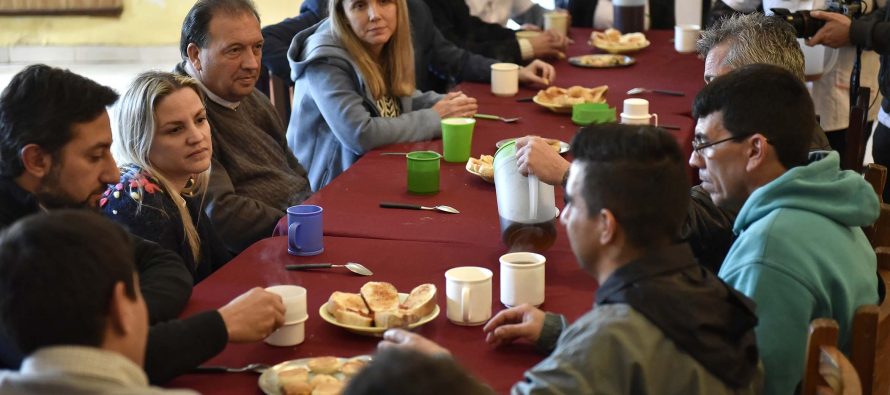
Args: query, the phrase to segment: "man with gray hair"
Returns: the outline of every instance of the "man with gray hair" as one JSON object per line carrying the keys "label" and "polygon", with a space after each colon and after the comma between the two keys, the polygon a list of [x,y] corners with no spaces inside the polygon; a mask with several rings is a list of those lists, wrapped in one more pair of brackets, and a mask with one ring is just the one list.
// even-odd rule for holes
{"label": "man with gray hair", "polygon": [[272,234],[273,229],[288,207],[303,202],[311,193],[307,172],[286,145],[285,126],[267,97],[254,88],[259,75],[264,40],[260,30],[260,19],[251,0],[197,0],[183,21],[180,43],[180,50],[183,61],[175,67],[178,73],[191,76],[200,82],[207,99],[205,103],[208,118],[212,128],[213,155],[206,210],[212,224],[230,250],[237,253],[259,240]]}
{"label": "man with gray hair", "polygon": [[702,36],[697,45],[698,51],[706,60],[704,78],[706,83],[710,83],[713,78],[745,65],[759,63],[776,65],[789,71],[801,80],[805,80],[804,70],[805,70],[804,56],[797,43],[793,26],[777,18],[771,18],[759,13],[752,14],[737,14],[722,20],[713,27],[702,32]]}

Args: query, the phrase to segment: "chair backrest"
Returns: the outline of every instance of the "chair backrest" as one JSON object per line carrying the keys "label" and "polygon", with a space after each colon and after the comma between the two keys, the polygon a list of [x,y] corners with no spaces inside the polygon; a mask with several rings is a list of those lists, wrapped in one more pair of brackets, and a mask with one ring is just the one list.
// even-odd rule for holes
{"label": "chair backrest", "polygon": [[890,287],[890,248],[880,247],[875,250],[878,257],[878,270],[879,280],[882,284],[885,294],[880,305],[866,305],[858,308],[853,319],[851,361],[860,375],[864,394],[877,394],[886,395],[890,394],[890,349],[890,298],[886,294]]}
{"label": "chair backrest", "polygon": [[886,183],[887,173],[887,168],[881,165],[871,163],[866,166],[863,171],[864,179],[872,185],[881,204],[881,209],[879,218],[873,225],[862,228],[874,248],[881,247],[890,247],[890,206],[882,201],[882,192]]}
{"label": "chair backrest", "polygon": [[821,318],[812,321],[809,327],[809,332],[805,365],[805,370],[801,390],[802,395],[828,394],[847,395],[862,395],[862,389],[858,374],[852,364],[836,347],[839,331],[837,322],[831,319]]}
{"label": "chair backrest", "polygon": [[845,141],[846,141],[846,148],[842,168],[861,172],[866,143],[865,136],[868,120],[868,112],[870,93],[870,89],[862,86],[859,90],[856,102],[851,105],[849,120]]}
{"label": "chair backrest", "polygon": [[290,118],[292,99],[293,95],[292,94],[290,85],[283,79],[270,72],[268,73],[269,81],[269,97],[276,111],[283,121],[284,125],[288,125]]}

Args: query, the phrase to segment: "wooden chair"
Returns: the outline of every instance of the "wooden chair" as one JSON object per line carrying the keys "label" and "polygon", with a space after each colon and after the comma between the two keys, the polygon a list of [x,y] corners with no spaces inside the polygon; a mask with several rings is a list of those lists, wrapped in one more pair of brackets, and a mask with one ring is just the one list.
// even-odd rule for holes
{"label": "wooden chair", "polygon": [[269,72],[268,74],[269,82],[269,97],[278,114],[281,118],[285,126],[287,126],[290,119],[292,99],[292,89],[287,81]]}
{"label": "wooden chair", "polygon": [[876,223],[871,226],[862,228],[874,248],[881,247],[890,247],[890,206],[882,201],[882,192],[886,182],[887,172],[887,168],[881,165],[872,163],[865,167],[863,173],[865,180],[871,184],[881,202],[881,210],[880,215]]}
{"label": "wooden chair", "polygon": [[890,318],[890,298],[886,294],[890,287],[890,247],[879,247],[875,250],[878,257],[878,269],[879,279],[885,295],[880,305],[868,305],[858,308],[853,319],[851,360],[862,380],[863,394],[885,395],[890,394]]}
{"label": "wooden chair", "polygon": [[862,162],[864,157],[866,141],[865,137],[868,121],[868,113],[870,93],[870,89],[866,87],[861,87],[856,102],[851,104],[848,127],[845,138],[846,142],[846,147],[841,168],[862,172]]}
{"label": "wooden chair", "polygon": [[863,393],[858,374],[850,362],[836,346],[839,332],[838,323],[831,319],[821,318],[812,321],[809,327],[809,333],[807,345],[807,355],[805,363],[805,371],[801,388],[801,395],[831,394],[844,395],[859,395]]}

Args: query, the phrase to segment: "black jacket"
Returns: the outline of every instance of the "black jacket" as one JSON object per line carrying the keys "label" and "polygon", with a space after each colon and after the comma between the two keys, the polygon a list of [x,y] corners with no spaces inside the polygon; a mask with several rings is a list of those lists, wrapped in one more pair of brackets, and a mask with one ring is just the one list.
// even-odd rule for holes
{"label": "black jacket", "polygon": [[524,63],[521,54],[518,41],[515,36],[515,31],[499,25],[485,22],[470,14],[470,10],[464,0],[424,0],[432,14],[435,25],[446,39],[465,49],[478,54],[505,62],[518,63]]}
{"label": "black jacket", "polygon": [[682,244],[650,251],[646,255],[615,270],[596,292],[596,304],[627,303],[656,326],[681,349],[690,355],[716,376],[732,387],[737,388],[748,386],[755,374],[759,360],[754,330],[757,323],[754,306],[754,302],[723,282],[714,274],[696,264],[688,247]]}
{"label": "black jacket", "polygon": [[[446,39],[436,27],[429,9],[421,0],[407,0],[410,15],[412,39],[414,51],[417,89],[423,91],[433,90],[443,92],[462,81],[490,82],[490,67],[497,60],[474,54],[457,46]],[[300,15],[263,28],[265,42],[263,50],[263,65],[276,75],[292,83],[291,72],[288,62],[287,53],[295,35],[317,23],[327,16],[328,0],[306,0],[301,4]]]}
{"label": "black jacket", "polygon": [[853,20],[850,27],[850,39],[853,44],[861,46],[865,49],[877,52],[880,56],[881,67],[879,74],[879,82],[880,90],[884,98],[882,102],[882,107],[884,111],[890,113],[890,13],[885,6],[877,9],[872,13]]}
{"label": "black jacket", "polygon": [[[123,166],[119,183],[108,187],[99,205],[106,216],[124,226],[131,234],[154,242],[165,248],[178,254],[196,283],[201,281],[230,260],[232,256],[212,226],[210,221],[201,206],[202,196],[184,197],[191,219],[200,239],[200,259],[196,261],[187,239],[178,208],[170,195],[161,190],[158,180],[134,165]],[[132,185],[140,182],[145,182],[138,201],[131,197],[130,192],[140,193],[138,188]],[[118,186],[123,189],[117,191]]]}
{"label": "black jacket", "polygon": [[[227,330],[220,314],[216,311],[208,311],[181,320],[175,319],[181,312],[190,297],[192,288],[192,277],[180,258],[174,253],[152,242],[133,236],[135,262],[140,278],[140,289],[147,306],[151,327],[149,331],[146,353],[145,369],[152,383],[161,384],[185,372],[221,352],[228,340]],[[8,227],[20,218],[41,212],[37,201],[32,194],[19,187],[12,179],[0,178],[0,229]],[[22,359],[21,355],[7,338],[0,336],[0,368],[18,369]]]}

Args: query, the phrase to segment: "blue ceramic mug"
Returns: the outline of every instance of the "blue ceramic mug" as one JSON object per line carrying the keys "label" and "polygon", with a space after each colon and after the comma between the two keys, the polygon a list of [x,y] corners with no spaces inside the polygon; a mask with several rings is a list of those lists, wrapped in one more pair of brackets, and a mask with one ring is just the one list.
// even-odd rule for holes
{"label": "blue ceramic mug", "polygon": [[288,252],[293,255],[304,256],[308,256],[320,254],[324,251],[323,242],[322,207],[314,205],[298,205],[287,208],[288,228]]}

